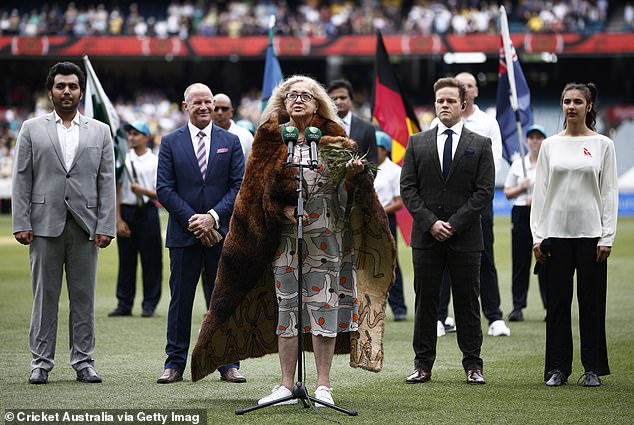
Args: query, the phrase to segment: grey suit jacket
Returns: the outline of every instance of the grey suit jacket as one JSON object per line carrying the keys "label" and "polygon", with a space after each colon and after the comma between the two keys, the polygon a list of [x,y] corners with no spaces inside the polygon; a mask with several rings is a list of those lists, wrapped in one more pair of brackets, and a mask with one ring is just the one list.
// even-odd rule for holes
{"label": "grey suit jacket", "polygon": [[34,236],[55,237],[61,235],[65,225],[67,213],[71,214],[83,230],[94,240],[95,233],[115,237],[115,189],[113,144],[108,126],[98,121],[80,115],[79,142],[74,160],[70,168],[66,169],[60,143],[58,139],[54,114],[50,113],[24,122],[18,136],[14,160],[12,198],[12,213],[13,233],[32,229]]}
{"label": "grey suit jacket", "polygon": [[404,157],[401,178],[401,195],[405,205],[413,217],[411,244],[412,248],[430,249],[441,243],[431,236],[429,230],[435,221],[439,220],[448,221],[455,230],[455,235],[446,241],[453,250],[461,252],[474,251],[481,251],[483,247],[480,214],[484,206],[491,202],[494,194],[495,171],[490,139],[463,128],[447,179],[443,178],[436,142],[437,126],[427,131],[410,136]]}

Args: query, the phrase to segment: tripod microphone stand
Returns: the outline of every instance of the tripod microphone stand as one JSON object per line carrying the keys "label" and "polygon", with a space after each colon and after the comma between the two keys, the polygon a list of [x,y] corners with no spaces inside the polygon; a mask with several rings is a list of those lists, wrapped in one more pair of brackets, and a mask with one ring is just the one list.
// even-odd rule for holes
{"label": "tripod microphone stand", "polygon": [[235,414],[240,415],[256,410],[274,405],[278,403],[294,399],[301,400],[305,408],[310,407],[310,402],[322,405],[346,414],[350,416],[357,416],[357,411],[346,409],[337,405],[321,401],[314,397],[309,395],[304,379],[305,377],[303,360],[304,346],[304,339],[302,311],[303,255],[303,216],[304,212],[303,179],[303,172],[304,168],[316,169],[316,159],[311,158],[308,165],[300,163],[294,163],[291,154],[285,166],[295,168],[297,168],[298,172],[295,178],[297,182],[297,204],[295,216],[297,221],[297,253],[298,263],[297,267],[298,277],[297,313],[298,349],[297,365],[298,379],[292,390],[291,395],[259,405],[237,410],[236,409]]}

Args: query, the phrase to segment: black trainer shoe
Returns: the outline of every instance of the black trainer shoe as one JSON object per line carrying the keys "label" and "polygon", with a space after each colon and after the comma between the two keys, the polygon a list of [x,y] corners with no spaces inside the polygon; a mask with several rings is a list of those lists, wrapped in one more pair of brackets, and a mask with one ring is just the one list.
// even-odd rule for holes
{"label": "black trainer shoe", "polygon": [[559,386],[563,385],[567,383],[567,377],[563,375],[562,371],[557,370],[553,370],[548,373],[550,373],[550,377],[545,383],[546,386]]}
{"label": "black trainer shoe", "polygon": [[601,380],[597,374],[591,371],[587,371],[578,379],[577,383],[582,385],[585,387],[598,387],[602,385],[602,384]]}

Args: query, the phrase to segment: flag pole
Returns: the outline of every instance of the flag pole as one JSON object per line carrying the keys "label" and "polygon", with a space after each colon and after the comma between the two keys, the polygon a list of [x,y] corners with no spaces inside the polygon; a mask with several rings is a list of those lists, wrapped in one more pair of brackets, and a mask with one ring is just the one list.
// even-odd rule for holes
{"label": "flag pole", "polygon": [[526,154],[522,132],[521,120],[519,113],[519,105],[518,101],[515,77],[514,73],[512,44],[509,31],[506,11],[504,6],[500,5],[500,22],[502,42],[510,88],[510,103],[515,115],[517,127],[518,141],[520,152],[522,169],[524,177],[526,177],[527,173],[524,159]]}

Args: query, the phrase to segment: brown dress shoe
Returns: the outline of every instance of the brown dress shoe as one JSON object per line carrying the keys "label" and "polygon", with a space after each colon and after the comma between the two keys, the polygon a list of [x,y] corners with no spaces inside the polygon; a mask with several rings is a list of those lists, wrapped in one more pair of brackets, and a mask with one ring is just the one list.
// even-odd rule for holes
{"label": "brown dress shoe", "polygon": [[242,375],[240,373],[238,369],[236,368],[230,368],[226,370],[221,374],[221,380],[226,381],[232,383],[243,383],[247,382],[246,378]]}
{"label": "brown dress shoe", "polygon": [[168,384],[177,382],[183,380],[183,376],[181,372],[171,368],[166,368],[161,376],[158,378],[157,383],[162,384]]}
{"label": "brown dress shoe", "polygon": [[424,383],[430,381],[432,373],[431,370],[415,369],[411,375],[406,378],[406,383],[411,384]]}
{"label": "brown dress shoe", "polygon": [[484,381],[483,373],[481,369],[470,369],[466,372],[467,378],[467,383],[470,384],[474,385],[485,384],[485,379]]}

